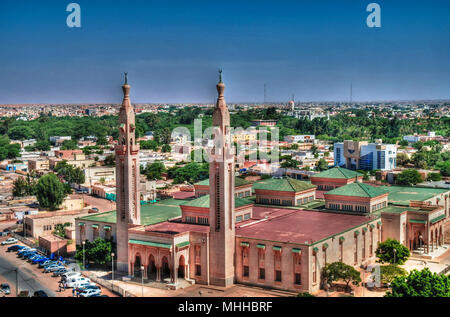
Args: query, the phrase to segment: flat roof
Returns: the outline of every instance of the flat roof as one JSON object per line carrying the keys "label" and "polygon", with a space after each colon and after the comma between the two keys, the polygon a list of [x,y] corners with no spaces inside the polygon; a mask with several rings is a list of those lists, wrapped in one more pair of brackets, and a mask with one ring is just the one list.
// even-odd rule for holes
{"label": "flat roof", "polygon": [[[141,207],[141,225],[149,225],[162,222],[172,218],[181,216],[181,210],[180,205],[186,203],[186,200],[169,199],[165,200],[162,200],[155,204],[143,205]],[[94,214],[86,216],[79,218],[80,220],[111,223],[113,224],[116,223],[116,210],[107,212]]]}
{"label": "flat roof", "polygon": [[197,232],[204,233],[209,232],[209,225],[190,224],[177,222],[169,222],[165,221],[157,224],[151,225],[145,227],[145,232],[153,232],[169,234],[177,234],[185,232]]}
{"label": "flat roof", "polygon": [[323,239],[339,234],[373,220],[371,217],[364,216],[330,213],[312,211],[269,208],[273,211],[265,210],[269,215],[268,221],[263,221],[253,224],[248,224],[244,227],[237,226],[236,231],[237,236],[255,239],[265,240],[289,243],[308,244],[312,244]]}
{"label": "flat roof", "polygon": [[434,188],[424,187],[418,187],[396,186],[382,186],[378,188],[386,189],[389,193],[388,198],[389,203],[400,205],[409,206],[410,201],[424,201],[434,197],[434,196],[439,195],[445,193],[449,191],[449,189]]}

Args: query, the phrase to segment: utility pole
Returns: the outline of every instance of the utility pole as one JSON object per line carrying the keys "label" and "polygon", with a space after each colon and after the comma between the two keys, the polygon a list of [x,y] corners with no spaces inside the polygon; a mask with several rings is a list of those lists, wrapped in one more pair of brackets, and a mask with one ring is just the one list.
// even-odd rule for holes
{"label": "utility pole", "polygon": [[14,271],[16,272],[16,297],[18,297],[19,292],[18,277],[18,269],[17,267]]}

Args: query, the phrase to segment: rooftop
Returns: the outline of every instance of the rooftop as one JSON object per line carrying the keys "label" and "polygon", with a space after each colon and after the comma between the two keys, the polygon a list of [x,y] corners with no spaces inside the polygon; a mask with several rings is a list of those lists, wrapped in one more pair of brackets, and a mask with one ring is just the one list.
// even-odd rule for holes
{"label": "rooftop", "polygon": [[364,175],[361,173],[347,169],[339,167],[335,167],[321,172],[310,177],[313,178],[330,178],[345,179],[349,179],[359,177]]}
{"label": "rooftop", "polygon": [[[182,205],[187,206],[205,208],[209,208],[210,206],[210,195],[204,195],[196,199],[183,203]],[[235,197],[235,208],[238,208],[246,205],[250,205],[253,204],[253,201],[247,199]]]}
{"label": "rooftop", "polygon": [[317,187],[310,183],[298,180],[288,177],[280,179],[271,178],[269,179],[265,179],[253,184],[253,188],[255,189],[279,191],[299,192]]}
{"label": "rooftop", "polygon": [[424,201],[434,197],[434,196],[439,195],[445,193],[449,191],[449,189],[445,189],[424,187],[417,187],[395,186],[382,186],[381,188],[387,190],[389,193],[388,200],[390,204],[409,206],[410,200],[417,201]]}
{"label": "rooftop", "polygon": [[[364,216],[340,214],[317,212],[313,211],[266,208],[265,213],[273,215],[268,217],[267,221],[262,221],[254,224],[250,224],[244,227],[240,226],[236,227],[236,236],[257,239],[290,243],[307,244],[311,244],[331,236],[336,235],[373,220],[372,218]],[[265,212],[259,209],[257,214],[262,214]],[[256,209],[264,207],[256,207]]]}
{"label": "rooftop", "polygon": [[144,227],[146,232],[154,232],[170,234],[176,234],[186,232],[209,232],[209,226],[205,225],[191,224],[175,222],[169,222],[165,221],[160,223]]}
{"label": "rooftop", "polygon": [[[238,187],[250,184],[252,184],[252,182],[246,180],[240,177],[235,177],[235,187]],[[198,185],[209,186],[209,178],[208,178],[204,180],[196,183],[193,185]]]}
{"label": "rooftop", "polygon": [[[181,208],[178,206],[186,203],[186,200],[169,199],[163,200],[155,204],[143,205],[141,207],[141,225],[149,225],[162,222],[172,218],[181,216]],[[111,223],[116,223],[116,210],[112,211],[85,216],[80,218],[80,220]]]}
{"label": "rooftop", "polygon": [[382,195],[388,193],[388,191],[379,187],[375,187],[370,185],[358,182],[354,182],[334,189],[324,193],[325,197],[328,195],[350,196],[359,197],[377,197]]}

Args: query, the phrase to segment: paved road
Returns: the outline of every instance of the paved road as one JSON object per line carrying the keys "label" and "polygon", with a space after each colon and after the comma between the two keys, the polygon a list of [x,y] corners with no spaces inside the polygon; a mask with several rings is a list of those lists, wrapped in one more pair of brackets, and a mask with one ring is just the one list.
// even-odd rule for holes
{"label": "paved road", "polygon": [[[31,297],[36,290],[43,290],[51,297],[73,297],[71,288],[59,293],[58,286],[60,278],[51,276],[51,273],[43,273],[43,269],[22,259],[18,258],[16,252],[6,252],[8,246],[0,246],[0,283],[8,283],[12,289],[11,295],[7,296],[15,296],[15,291],[16,277],[15,268],[18,268],[19,272],[18,285],[19,283],[19,290],[29,290]],[[118,297],[107,289],[103,287],[100,287],[103,294],[112,297]],[[4,238],[0,238],[0,242],[6,239]]]}
{"label": "paved road", "polygon": [[18,268],[18,284],[19,292],[22,290],[29,290],[31,295],[38,290],[44,290],[48,295],[52,297],[56,296],[55,291],[48,286],[41,283],[40,278],[37,274],[30,269],[30,265],[28,262],[17,259],[17,260],[23,262],[18,265],[17,261],[12,260],[10,256],[16,256],[15,253],[11,253],[7,256],[3,246],[0,251],[0,279],[4,282],[8,283],[12,288],[11,296],[15,296],[16,274],[15,269]]}

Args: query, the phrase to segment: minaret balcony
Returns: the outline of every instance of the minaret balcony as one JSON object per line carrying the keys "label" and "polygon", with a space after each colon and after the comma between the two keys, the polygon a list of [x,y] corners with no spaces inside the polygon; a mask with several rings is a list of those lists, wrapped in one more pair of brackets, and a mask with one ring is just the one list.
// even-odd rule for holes
{"label": "minaret balcony", "polygon": [[[115,147],[115,151],[117,155],[123,155],[127,154],[127,145],[118,145]],[[130,151],[132,155],[134,155],[138,153],[140,148],[140,146],[135,144],[130,146]]]}

